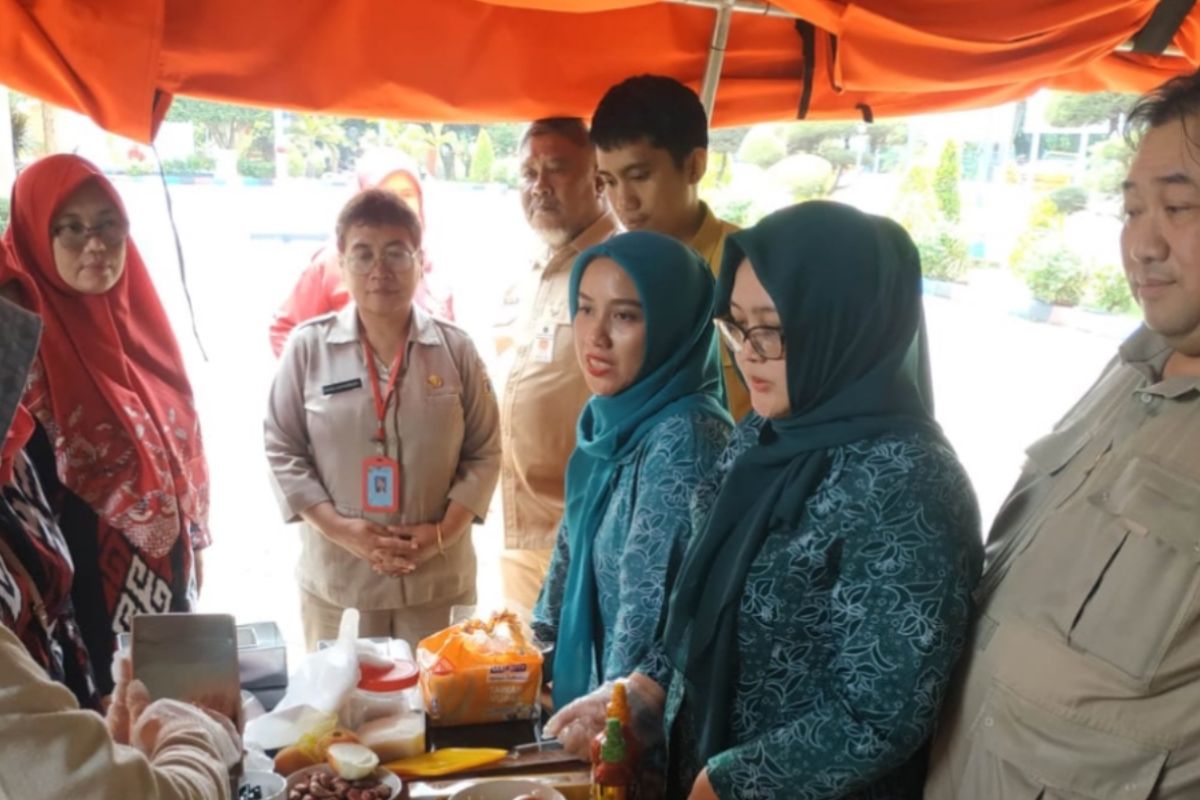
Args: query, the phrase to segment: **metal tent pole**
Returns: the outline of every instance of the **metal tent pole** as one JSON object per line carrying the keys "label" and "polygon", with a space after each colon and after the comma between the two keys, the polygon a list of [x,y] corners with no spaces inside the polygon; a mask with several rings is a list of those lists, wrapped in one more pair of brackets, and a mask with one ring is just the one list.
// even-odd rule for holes
{"label": "metal tent pole", "polygon": [[725,55],[732,15],[732,3],[724,3],[717,9],[712,38],[710,45],[706,67],[700,93],[700,97],[708,118],[712,119],[713,110]]}
{"label": "metal tent pole", "polygon": [[711,120],[717,90],[720,80],[733,12],[785,18],[796,18],[793,14],[757,0],[667,0],[674,4],[695,6],[715,10],[716,16],[704,75],[701,87],[700,96],[706,112]]}

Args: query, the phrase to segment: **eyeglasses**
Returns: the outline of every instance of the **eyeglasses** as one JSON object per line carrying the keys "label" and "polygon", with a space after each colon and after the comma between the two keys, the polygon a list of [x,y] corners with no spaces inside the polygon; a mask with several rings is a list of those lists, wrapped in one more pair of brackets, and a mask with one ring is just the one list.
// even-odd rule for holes
{"label": "eyeglasses", "polygon": [[111,219],[102,221],[90,227],[78,221],[65,222],[55,226],[51,229],[52,235],[64,247],[71,250],[82,250],[92,237],[96,237],[107,247],[115,247],[124,242],[128,234],[128,226],[124,220]]}
{"label": "eyeglasses", "polygon": [[756,326],[748,329],[731,320],[718,318],[715,323],[723,339],[734,353],[741,353],[747,342],[758,356],[766,360],[779,360],[784,358],[784,338],[782,328],[775,326]]}
{"label": "eyeglasses", "polygon": [[380,262],[385,270],[396,273],[408,272],[416,266],[419,258],[419,251],[413,251],[403,247],[398,246],[387,248],[378,254],[368,250],[356,250],[343,256],[344,262],[350,271],[356,274],[365,275],[369,273],[376,262]]}

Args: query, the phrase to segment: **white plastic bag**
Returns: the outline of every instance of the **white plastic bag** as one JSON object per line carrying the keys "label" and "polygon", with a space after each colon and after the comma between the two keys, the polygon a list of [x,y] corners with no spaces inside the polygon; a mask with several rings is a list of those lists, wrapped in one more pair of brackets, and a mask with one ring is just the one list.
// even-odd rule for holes
{"label": "white plastic bag", "polygon": [[336,717],[341,706],[360,679],[356,644],[359,625],[359,612],[355,609],[346,609],[340,622],[338,640],[333,646],[307,655],[290,679],[286,694],[273,711],[247,723],[244,738],[247,745],[270,750],[294,744],[304,734]]}

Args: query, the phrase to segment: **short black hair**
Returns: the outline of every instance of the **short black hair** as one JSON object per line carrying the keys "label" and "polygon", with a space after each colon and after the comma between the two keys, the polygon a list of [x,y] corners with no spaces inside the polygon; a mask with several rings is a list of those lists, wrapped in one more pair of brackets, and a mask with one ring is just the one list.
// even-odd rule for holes
{"label": "short black hair", "polygon": [[1200,70],[1191,74],[1178,76],[1165,82],[1138,99],[1127,115],[1125,127],[1125,136],[1130,145],[1135,144],[1136,138],[1150,129],[1160,127],[1174,120],[1178,120],[1186,125],[1186,119],[1200,112]]}
{"label": "short black hair", "polygon": [[378,226],[387,225],[399,226],[408,231],[416,248],[421,248],[422,230],[420,219],[414,210],[408,206],[400,196],[391,190],[379,188],[362,190],[347,202],[340,212],[336,224],[336,233],[338,252],[344,251],[346,232],[356,225]]}
{"label": "short black hair", "polygon": [[520,145],[522,149],[532,137],[548,134],[554,134],[562,137],[580,147],[590,147],[588,126],[582,118],[574,117],[559,116],[542,118],[532,122],[522,136]]}
{"label": "short black hair", "polygon": [[652,147],[665,149],[670,153],[677,166],[682,167],[688,155],[697,148],[708,148],[708,118],[700,99],[693,90],[673,78],[648,74],[629,78],[610,88],[597,106],[592,123],[591,140],[600,150],[608,151],[646,138]]}

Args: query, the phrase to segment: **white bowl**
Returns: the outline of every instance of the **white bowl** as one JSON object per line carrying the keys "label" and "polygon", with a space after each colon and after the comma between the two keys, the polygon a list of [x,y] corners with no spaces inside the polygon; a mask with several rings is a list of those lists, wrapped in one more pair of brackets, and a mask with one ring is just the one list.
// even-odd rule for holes
{"label": "white bowl", "polygon": [[245,786],[258,787],[261,791],[263,800],[283,800],[286,796],[287,787],[283,777],[272,772],[249,770],[244,773],[238,790]]}
{"label": "white bowl", "polygon": [[531,795],[539,800],[565,800],[564,796],[550,785],[536,781],[512,779],[499,779],[497,780],[481,780],[451,795],[450,800],[511,800],[522,795]]}
{"label": "white bowl", "polygon": [[[400,779],[392,773],[380,767],[371,776],[392,790],[388,800],[395,800],[400,797],[402,786]],[[304,778],[319,772],[333,774],[333,770],[329,765],[319,764],[301,769],[288,776],[286,787],[289,792],[294,787]]]}

